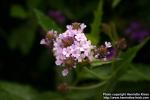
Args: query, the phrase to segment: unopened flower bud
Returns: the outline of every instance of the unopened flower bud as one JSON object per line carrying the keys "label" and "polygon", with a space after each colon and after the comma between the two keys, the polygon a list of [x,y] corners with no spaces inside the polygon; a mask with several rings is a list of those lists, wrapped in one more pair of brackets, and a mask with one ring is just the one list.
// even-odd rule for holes
{"label": "unopened flower bud", "polygon": [[65,65],[65,67],[69,68],[67,69],[72,69],[75,65],[75,59],[72,57],[68,57],[70,58],[65,59],[64,63]]}
{"label": "unopened flower bud", "polygon": [[102,45],[98,48],[96,48],[95,53],[97,57],[98,58],[105,58],[107,54],[108,50],[107,49],[105,46]]}
{"label": "unopened flower bud", "polygon": [[69,90],[68,85],[67,83],[62,83],[57,86],[57,90],[60,92],[65,93]]}
{"label": "unopened flower bud", "polygon": [[74,31],[76,29],[77,30],[81,28],[80,25],[80,23],[79,23],[76,22],[72,23],[72,27]]}
{"label": "unopened flower bud", "polygon": [[47,35],[46,33],[46,39],[47,37],[50,41],[51,40],[56,38],[56,36],[53,31],[48,31]]}
{"label": "unopened flower bud", "polygon": [[102,45],[98,48],[95,48],[94,53],[95,58],[103,60],[111,60],[116,54],[116,50],[112,47],[111,43],[106,41],[105,44],[106,45]]}
{"label": "unopened flower bud", "polygon": [[126,50],[127,48],[127,43],[125,39],[126,38],[121,38],[117,40],[115,46],[116,44],[116,48],[120,50]]}
{"label": "unopened flower bud", "polygon": [[56,38],[57,34],[57,32],[52,30],[50,31],[48,31],[44,39],[41,40],[40,44],[45,45],[50,48],[54,47],[53,46],[53,43]]}

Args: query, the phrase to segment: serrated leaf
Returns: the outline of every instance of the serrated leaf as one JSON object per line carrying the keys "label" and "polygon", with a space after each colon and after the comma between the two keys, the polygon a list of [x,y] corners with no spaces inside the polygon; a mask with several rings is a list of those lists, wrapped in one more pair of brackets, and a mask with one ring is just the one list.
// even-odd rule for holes
{"label": "serrated leaf", "polygon": [[61,30],[55,22],[47,16],[43,14],[43,13],[36,9],[34,9],[35,14],[39,25],[46,31],[51,30],[52,29],[60,32]]}

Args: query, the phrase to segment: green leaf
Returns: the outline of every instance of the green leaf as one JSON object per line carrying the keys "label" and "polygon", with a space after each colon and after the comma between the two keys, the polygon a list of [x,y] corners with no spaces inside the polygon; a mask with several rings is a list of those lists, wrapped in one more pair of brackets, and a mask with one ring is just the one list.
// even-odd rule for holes
{"label": "green leaf", "polygon": [[122,1],[120,0],[113,0],[112,5],[113,9],[114,8]]}
{"label": "green leaf", "polygon": [[0,100],[26,100],[18,96],[11,94],[8,92],[0,89]]}
{"label": "green leaf", "polygon": [[109,64],[115,61],[111,60],[113,61],[103,61],[95,59],[91,64],[91,66],[92,68],[99,67],[102,65],[107,64]]}
{"label": "green leaf", "polygon": [[[70,92],[65,95],[66,100],[92,100],[95,96],[95,91],[91,91],[85,90],[87,91],[74,91]],[[90,95],[89,96],[89,94],[90,94]]]}
{"label": "green leaf", "polygon": [[110,64],[106,65],[102,65],[101,67],[94,68],[96,69],[92,69],[86,70],[88,69],[82,70],[80,71],[79,76],[80,80],[89,79],[96,79],[105,80],[109,78],[110,76],[111,69],[110,68]]}
{"label": "green leaf", "polygon": [[34,11],[36,15],[37,20],[39,25],[46,31],[53,29],[60,32],[61,30],[55,22],[47,16],[43,14],[43,13],[36,9],[34,9]]}
{"label": "green leaf", "polygon": [[67,100],[63,98],[65,97],[60,94],[60,93],[54,92],[48,91],[50,92],[40,92],[40,93],[33,88],[29,86],[25,85],[23,85],[16,83],[12,83],[1,81],[0,84],[0,100]]}
{"label": "green leaf", "polygon": [[20,85],[15,83],[1,82],[0,83],[0,100],[32,100],[32,99],[37,92],[32,88],[28,86]]}
{"label": "green leaf", "polygon": [[[97,79],[105,80],[109,78],[110,79],[106,81],[108,81],[107,83],[107,87],[111,88],[112,84],[109,83],[116,83],[118,79],[120,79],[125,73],[126,75],[126,71],[128,71],[130,66],[130,64],[138,52],[150,38],[148,36],[148,38],[143,41],[143,42],[136,46],[128,49],[123,55],[122,53],[121,59],[123,60],[119,60],[115,62],[114,63],[113,65],[115,66],[115,70],[111,71],[113,70],[110,68],[110,64],[108,64],[109,67],[102,67],[106,65],[104,65],[100,67],[97,67],[94,69],[89,70],[93,72],[90,72],[90,73],[84,70],[80,72],[80,79],[93,78],[91,79],[95,78],[93,79],[99,78]],[[107,89],[109,88],[106,88],[103,90]],[[112,71],[112,73],[110,72]],[[101,66],[101,63],[100,64]]]}
{"label": "green leaf", "polygon": [[28,7],[33,8],[37,8],[38,7],[39,9],[39,5],[41,8],[41,6],[45,6],[43,5],[41,0],[27,0],[27,2],[26,2],[28,6]]}
{"label": "green leaf", "polygon": [[53,8],[61,10],[65,10],[63,9],[66,8],[65,2],[61,0],[57,0],[53,1],[48,1],[50,6]]}
{"label": "green leaf", "polygon": [[112,71],[112,74],[109,80],[107,80],[107,83],[103,89],[103,93],[105,91],[109,92],[113,92],[112,91],[115,86],[117,82],[120,78],[121,77],[124,75],[129,68],[129,64],[131,63],[133,59],[136,55],[137,53],[144,45],[150,38],[148,36],[148,38],[143,41],[143,42],[136,46],[128,49],[127,52],[123,53],[125,54],[122,54],[121,58],[124,59],[118,62],[116,62],[115,61],[114,66],[116,66],[115,70]]}
{"label": "green leaf", "polygon": [[118,82],[116,86],[115,87],[114,91],[112,92],[117,93],[138,93],[136,92],[140,93],[144,92],[149,91],[150,87],[150,82],[144,81],[133,82],[129,82],[125,81],[127,82]]}
{"label": "green leaf", "polygon": [[27,18],[27,14],[28,15],[26,11],[25,11],[21,5],[13,5],[10,10],[11,10],[10,13],[11,11],[11,16],[14,17],[19,18],[23,18],[21,19]]}
{"label": "green leaf", "polygon": [[[97,36],[93,36],[90,34],[86,34],[86,35],[88,39],[89,40],[93,43],[92,44],[96,45],[97,44],[99,40]],[[97,35],[98,35],[98,34],[97,33]]]}
{"label": "green leaf", "polygon": [[[133,82],[140,81],[146,81],[144,80],[150,81],[150,66],[146,65],[138,64],[129,64],[127,65],[127,64],[125,65],[130,67],[131,66],[135,68],[131,68],[127,69],[126,73],[123,74],[119,79],[119,81],[124,81],[122,82],[127,81]],[[89,70],[91,71],[97,75],[98,76],[98,79],[105,80],[109,79],[109,78],[111,75],[111,69],[110,64],[106,64],[108,65],[102,65],[101,67],[97,67],[94,69]],[[80,78],[81,80],[88,79],[97,79],[97,77],[94,75],[85,70],[82,70],[80,73]]]}
{"label": "green leaf", "polygon": [[120,80],[123,81],[121,80],[126,81],[144,81],[145,80],[150,81],[150,66],[139,64],[133,64],[129,65],[131,69],[128,70],[127,73],[122,76],[119,80]]}
{"label": "green leaf", "polygon": [[89,38],[94,38],[91,40],[95,39],[95,41],[91,41],[95,44],[97,44],[99,40],[100,28],[101,23],[102,19],[103,9],[103,0],[100,0],[98,6],[97,10],[94,12],[94,19],[92,24],[91,25],[91,31],[89,35],[88,33],[89,37],[88,35]]}
{"label": "green leaf", "polygon": [[127,63],[127,62],[130,63],[131,62],[141,48],[147,43],[150,38],[149,36],[148,38],[146,38],[143,42],[138,45],[128,49],[125,53],[122,54],[121,58],[122,58],[125,60],[122,62]]}
{"label": "green leaf", "polygon": [[24,54],[30,53],[29,52],[34,42],[35,37],[35,33],[36,25],[35,25],[30,22],[25,23],[24,25],[17,28],[13,30],[13,32],[10,36],[8,40],[8,45],[9,45],[11,49],[18,49]]}
{"label": "green leaf", "polygon": [[[120,57],[122,59],[120,61],[116,61],[114,64],[115,73],[120,70],[121,70],[124,72],[125,72],[125,70],[129,68],[128,64],[130,64],[138,52],[144,45],[146,42],[147,44],[147,42],[150,38],[149,36],[148,38],[146,38],[143,42],[136,46],[129,48],[126,52],[122,53]],[[120,73],[124,74],[121,72],[121,71],[120,71]]]}
{"label": "green leaf", "polygon": [[47,92],[46,92],[35,95],[33,99],[31,100],[67,100],[65,99],[64,98],[61,94],[54,92],[49,92],[51,91]]}

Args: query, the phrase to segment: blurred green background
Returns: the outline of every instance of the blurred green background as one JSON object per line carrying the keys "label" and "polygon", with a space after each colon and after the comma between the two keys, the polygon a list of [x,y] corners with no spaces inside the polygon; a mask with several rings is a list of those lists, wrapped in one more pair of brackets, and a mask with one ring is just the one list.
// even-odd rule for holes
{"label": "blurred green background", "polygon": [[[40,45],[40,41],[44,36],[48,30],[52,29],[56,29],[60,32],[65,31],[66,24],[70,24],[73,22],[84,22],[87,26],[85,33],[102,33],[100,34],[89,35],[90,39],[95,38],[92,40],[95,44],[95,40],[101,42],[108,40],[113,40],[109,34],[107,25],[108,26],[112,24],[115,25],[114,34],[116,34],[120,37],[126,37],[129,49],[134,46],[140,44],[144,39],[150,35],[150,29],[149,31],[150,23],[150,5],[150,0],[103,0],[103,3],[98,3],[102,0],[38,0],[1,0],[0,3],[0,100],[67,100],[91,100],[91,98],[98,98],[100,95],[100,89],[96,89],[96,93],[91,91],[72,91],[68,93],[61,93],[57,91],[57,85],[62,82],[72,83],[74,79],[74,76],[66,77],[61,77],[61,73],[55,64],[55,60],[51,52],[45,47]],[[117,92],[150,92],[150,41],[149,41],[135,53],[134,58],[131,62],[139,69],[133,70],[129,70],[127,75],[123,76],[112,91]],[[103,79],[107,78],[107,74],[110,69],[108,63],[101,68],[94,71]],[[98,81],[88,75],[81,75],[83,79],[78,85],[88,84],[92,81],[94,83]],[[128,56],[124,58],[128,58],[127,59],[132,57]],[[99,41],[97,37],[101,37]]]}

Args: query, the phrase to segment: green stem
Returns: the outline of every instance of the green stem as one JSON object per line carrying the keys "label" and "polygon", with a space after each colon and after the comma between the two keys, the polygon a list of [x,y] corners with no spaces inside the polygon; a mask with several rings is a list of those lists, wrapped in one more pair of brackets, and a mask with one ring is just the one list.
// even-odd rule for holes
{"label": "green stem", "polygon": [[87,68],[88,67],[83,67],[84,69],[85,70],[94,76],[101,80],[102,80],[101,77],[100,77],[95,73]]}
{"label": "green stem", "polygon": [[111,22],[112,35],[114,40],[117,40],[118,39],[118,35],[116,30],[116,26],[114,22]]}
{"label": "green stem", "polygon": [[[112,69],[112,72],[116,70],[116,69],[119,67],[115,66],[116,61],[123,60],[119,58],[114,58],[112,61],[112,67],[111,65]],[[121,54],[121,52],[120,52],[116,49],[117,54],[115,54],[119,57]]]}
{"label": "green stem", "polygon": [[108,35],[111,40],[112,40],[112,41],[114,45],[115,41],[113,38],[112,31],[110,26],[109,24]]}
{"label": "green stem", "polygon": [[89,86],[79,87],[70,86],[69,89],[74,90],[88,90],[97,88],[102,86],[107,82],[104,81],[102,82],[101,82],[97,84]]}
{"label": "green stem", "polygon": [[74,80],[73,85],[75,85],[81,80],[77,77],[75,81]]}
{"label": "green stem", "polygon": [[104,62],[99,61],[98,63],[93,63],[91,64],[91,68],[96,68],[102,66],[100,65],[109,64],[113,62],[114,61],[102,61]]}
{"label": "green stem", "polygon": [[145,79],[150,81],[150,78],[146,76],[136,68],[132,65],[130,65],[130,69],[131,67],[133,71],[134,70],[136,74],[144,78]]}

